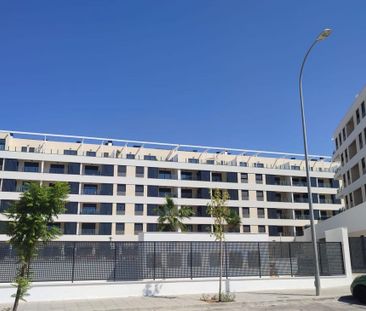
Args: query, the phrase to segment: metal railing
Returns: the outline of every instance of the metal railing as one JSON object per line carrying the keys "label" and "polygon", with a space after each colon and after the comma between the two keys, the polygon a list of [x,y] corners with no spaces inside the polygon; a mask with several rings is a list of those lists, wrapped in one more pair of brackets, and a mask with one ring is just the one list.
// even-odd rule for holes
{"label": "metal railing", "polygon": [[[67,242],[55,241],[45,245],[41,244],[39,249],[38,256],[31,261],[30,271],[33,281],[68,281],[107,280],[112,281],[181,278],[195,278],[218,277],[220,269],[220,258],[219,254],[220,246],[218,242],[76,242]],[[312,244],[308,242],[224,242],[224,277],[252,277],[277,276],[298,277],[314,275],[314,260]],[[344,275],[344,267],[341,243],[333,242],[331,243],[319,243],[321,275]],[[6,242],[0,242],[0,282],[7,283],[14,281],[16,274],[18,258],[14,249]]]}

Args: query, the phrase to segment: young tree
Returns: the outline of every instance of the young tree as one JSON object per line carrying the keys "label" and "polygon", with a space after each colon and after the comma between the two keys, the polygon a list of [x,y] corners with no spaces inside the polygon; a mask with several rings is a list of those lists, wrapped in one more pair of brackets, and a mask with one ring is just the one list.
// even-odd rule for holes
{"label": "young tree", "polygon": [[13,311],[17,310],[20,299],[23,300],[30,286],[30,279],[28,272],[31,259],[36,256],[39,242],[46,242],[55,238],[61,234],[60,230],[56,226],[52,226],[55,218],[60,214],[64,212],[65,200],[69,192],[69,186],[65,183],[56,183],[51,187],[40,186],[38,183],[29,183],[26,190],[17,201],[6,210],[4,214],[8,217],[7,235],[10,236],[10,243],[16,250],[20,265],[15,282],[17,289],[13,307]]}
{"label": "young tree", "polygon": [[193,212],[191,208],[186,206],[179,208],[175,205],[173,199],[167,196],[166,198],[166,202],[164,205],[158,206],[157,211],[159,216],[158,219],[158,231],[177,231],[179,228],[182,231],[187,231],[187,226],[182,222],[184,218],[189,218],[193,216]]}
{"label": "young tree", "polygon": [[213,233],[216,241],[219,241],[220,245],[219,251],[220,261],[219,287],[218,299],[221,303],[222,299],[222,286],[223,264],[223,256],[224,254],[223,249],[225,237],[225,225],[234,227],[240,225],[240,219],[239,215],[226,206],[226,202],[230,199],[228,192],[224,190],[215,189],[211,195],[211,201],[208,205],[208,214],[213,218],[214,222],[213,229],[214,227]]}

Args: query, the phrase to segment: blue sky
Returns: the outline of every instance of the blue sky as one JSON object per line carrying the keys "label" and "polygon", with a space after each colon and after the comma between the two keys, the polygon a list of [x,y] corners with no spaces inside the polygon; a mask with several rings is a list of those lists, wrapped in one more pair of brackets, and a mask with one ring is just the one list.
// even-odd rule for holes
{"label": "blue sky", "polygon": [[199,0],[135,1],[0,1],[0,128],[7,129],[182,143],[294,152],[303,152],[297,83],[299,67],[306,49],[323,28],[331,27],[334,32],[330,38],[316,47],[305,68],[304,87],[310,154],[332,154],[331,134],[358,93],[365,84],[366,52],[365,1],[324,1]]}

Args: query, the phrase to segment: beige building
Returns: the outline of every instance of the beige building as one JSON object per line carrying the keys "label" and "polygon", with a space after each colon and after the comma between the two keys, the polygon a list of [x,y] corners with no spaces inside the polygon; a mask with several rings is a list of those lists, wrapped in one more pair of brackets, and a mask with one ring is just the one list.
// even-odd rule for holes
{"label": "beige building", "polygon": [[345,208],[348,209],[363,204],[366,200],[366,150],[365,146],[366,142],[366,86],[357,97],[352,105],[338,126],[333,136],[335,144],[335,149],[333,157],[333,161],[340,163],[340,167],[336,172],[336,178],[342,180],[343,187],[339,191],[339,197],[344,198]]}
{"label": "beige building", "polygon": [[[33,181],[48,185],[60,181],[69,182],[71,191],[68,198],[67,211],[56,220],[63,232],[62,240],[137,240],[140,232],[153,232],[157,230],[156,207],[164,203],[166,196],[171,196],[177,206],[191,206],[195,215],[186,221],[191,232],[211,232],[213,222],[206,211],[212,189],[226,189],[231,197],[227,204],[241,216],[241,225],[230,230],[244,234],[262,233],[274,240],[291,240],[303,234],[303,228],[309,224],[305,167],[305,163],[301,154],[282,153],[214,147],[171,144],[103,138],[6,131],[0,131],[0,212],[13,201],[18,199],[27,182]],[[338,166],[327,157],[311,156],[311,179],[316,222],[323,220],[336,214],[343,206],[336,196],[339,185],[333,174]],[[0,239],[6,239],[3,228],[7,218],[0,214]]]}

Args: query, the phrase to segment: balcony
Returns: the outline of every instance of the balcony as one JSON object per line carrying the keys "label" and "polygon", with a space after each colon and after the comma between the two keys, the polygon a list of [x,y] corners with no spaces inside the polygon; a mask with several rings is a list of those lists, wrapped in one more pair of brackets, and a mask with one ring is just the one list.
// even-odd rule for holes
{"label": "balcony", "polygon": [[81,235],[96,235],[97,233],[96,229],[83,229],[82,227],[81,231]]}

